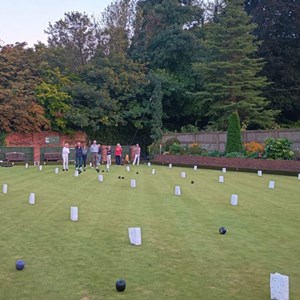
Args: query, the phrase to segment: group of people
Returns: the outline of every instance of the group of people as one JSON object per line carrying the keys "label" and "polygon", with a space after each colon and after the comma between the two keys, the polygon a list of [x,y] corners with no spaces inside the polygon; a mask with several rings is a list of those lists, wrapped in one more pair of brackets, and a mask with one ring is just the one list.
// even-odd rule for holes
{"label": "group of people", "polygon": [[[99,167],[101,163],[102,153],[102,148],[100,144],[97,144],[97,142],[95,139],[89,148],[86,144],[81,144],[81,142],[77,142],[75,149],[75,162],[76,170],[80,171],[86,171],[87,156],[89,151],[91,154],[91,165],[93,169],[94,167],[98,173],[99,171]],[[69,157],[70,151],[68,142],[67,144],[66,142],[62,150],[63,167],[63,171],[69,171]],[[122,162],[122,152],[123,150],[119,142],[115,148],[114,154],[115,156],[116,165],[120,166]],[[134,145],[134,156],[133,165],[139,165],[140,160],[140,156],[141,150],[139,144]],[[112,151],[111,146],[105,146],[106,154],[106,161],[107,169],[112,163],[111,159]]]}

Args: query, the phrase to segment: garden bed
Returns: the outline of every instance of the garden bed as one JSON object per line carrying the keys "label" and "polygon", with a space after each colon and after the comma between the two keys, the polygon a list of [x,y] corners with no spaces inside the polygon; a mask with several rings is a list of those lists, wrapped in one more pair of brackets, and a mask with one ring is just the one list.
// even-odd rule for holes
{"label": "garden bed", "polygon": [[168,164],[188,166],[192,166],[197,165],[198,167],[215,168],[220,168],[224,167],[229,169],[238,170],[260,170],[270,172],[283,172],[300,173],[300,161],[290,160],[274,160],[262,159],[240,158],[213,157],[185,155],[154,155],[152,162],[159,164]]}

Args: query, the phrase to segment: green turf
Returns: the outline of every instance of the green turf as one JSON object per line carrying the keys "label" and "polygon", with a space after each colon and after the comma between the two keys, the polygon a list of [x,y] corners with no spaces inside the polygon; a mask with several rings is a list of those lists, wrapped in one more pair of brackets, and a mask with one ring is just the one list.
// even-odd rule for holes
{"label": "green turf", "polygon": [[[78,177],[74,177],[74,169],[56,174],[53,166],[44,166],[43,172],[32,166],[26,170],[23,166],[8,168],[0,168],[0,298],[5,300],[16,299],[123,299],[137,300],[146,299],[202,299],[206,300],[259,299],[270,299],[269,278],[271,272],[278,272],[290,276],[290,299],[299,299],[300,291],[300,235],[300,181],[295,177],[264,174],[261,178],[254,173],[226,172],[224,184],[218,182],[219,170],[198,170],[161,166],[134,166],[129,173],[122,167],[112,166],[110,173],[103,173],[104,182],[98,182],[97,173],[90,168]],[[142,230],[142,246],[130,246],[127,229],[138,225]],[[115,292],[115,281],[120,278],[126,279],[127,287],[124,293]],[[70,206],[79,206],[79,222],[70,221]],[[27,265],[23,271],[15,271],[16,259],[23,259]],[[230,197],[233,193],[239,195],[239,203],[237,207],[230,206]],[[28,197],[31,192],[36,193],[36,205],[28,205]],[[220,226],[227,226],[228,232],[225,236],[217,233]],[[180,197],[174,195],[174,185],[180,185],[182,193]],[[8,183],[8,194],[1,193],[3,183]],[[275,190],[268,189],[269,180],[275,180]],[[136,189],[130,187],[130,179],[137,179]],[[180,171],[186,171],[186,178],[180,178]],[[151,174],[152,168],[156,168],[156,175]],[[117,178],[124,175],[124,180]]]}

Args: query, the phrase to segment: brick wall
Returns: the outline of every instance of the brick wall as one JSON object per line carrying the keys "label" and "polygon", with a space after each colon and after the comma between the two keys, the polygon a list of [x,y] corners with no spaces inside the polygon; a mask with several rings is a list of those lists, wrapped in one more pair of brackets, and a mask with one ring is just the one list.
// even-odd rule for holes
{"label": "brick wall", "polygon": [[234,169],[257,170],[274,171],[291,172],[300,173],[300,161],[288,160],[266,160],[258,159],[236,158],[214,157],[189,156],[187,155],[154,155],[153,162],[163,164],[186,165],[194,165],[206,167],[224,167]]}
{"label": "brick wall", "polygon": [[[71,135],[66,135],[51,131],[46,132],[30,133],[11,133],[6,136],[6,145],[11,147],[15,146],[16,147],[33,147],[34,157],[34,161],[38,162],[40,159],[40,147],[63,147],[66,141],[69,143],[70,147],[74,147],[78,141],[82,143],[86,143],[87,135],[83,132],[78,131]],[[59,144],[51,144],[46,142],[46,137],[59,137]]]}

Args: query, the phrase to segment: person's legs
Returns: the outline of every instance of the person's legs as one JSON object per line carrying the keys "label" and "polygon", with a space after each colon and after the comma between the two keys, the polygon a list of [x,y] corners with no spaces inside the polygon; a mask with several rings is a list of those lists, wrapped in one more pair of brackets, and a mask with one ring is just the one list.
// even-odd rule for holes
{"label": "person's legs", "polygon": [[85,154],[83,157],[83,163],[84,171],[86,168],[86,163],[87,157]]}
{"label": "person's legs", "polygon": [[139,165],[140,161],[140,155],[138,153],[137,158],[137,165]]}
{"label": "person's legs", "polygon": [[137,160],[137,154],[135,154],[134,161],[133,160],[133,165],[135,165]]}
{"label": "person's legs", "polygon": [[93,152],[92,155],[92,166],[95,167],[96,167],[97,163],[97,153]]}
{"label": "person's legs", "polygon": [[62,156],[63,160],[63,171],[65,171],[66,167],[66,156],[64,155]]}
{"label": "person's legs", "polygon": [[68,155],[66,155],[65,160],[65,168],[67,172],[68,170],[69,167],[68,166],[69,159]]}
{"label": "person's legs", "polygon": [[77,155],[75,158],[75,166],[77,170],[79,167],[79,158]]}
{"label": "person's legs", "polygon": [[110,166],[112,162],[111,161],[111,155],[109,155],[109,164]]}
{"label": "person's legs", "polygon": [[81,157],[79,157],[79,169],[82,170],[82,166],[83,158]]}

